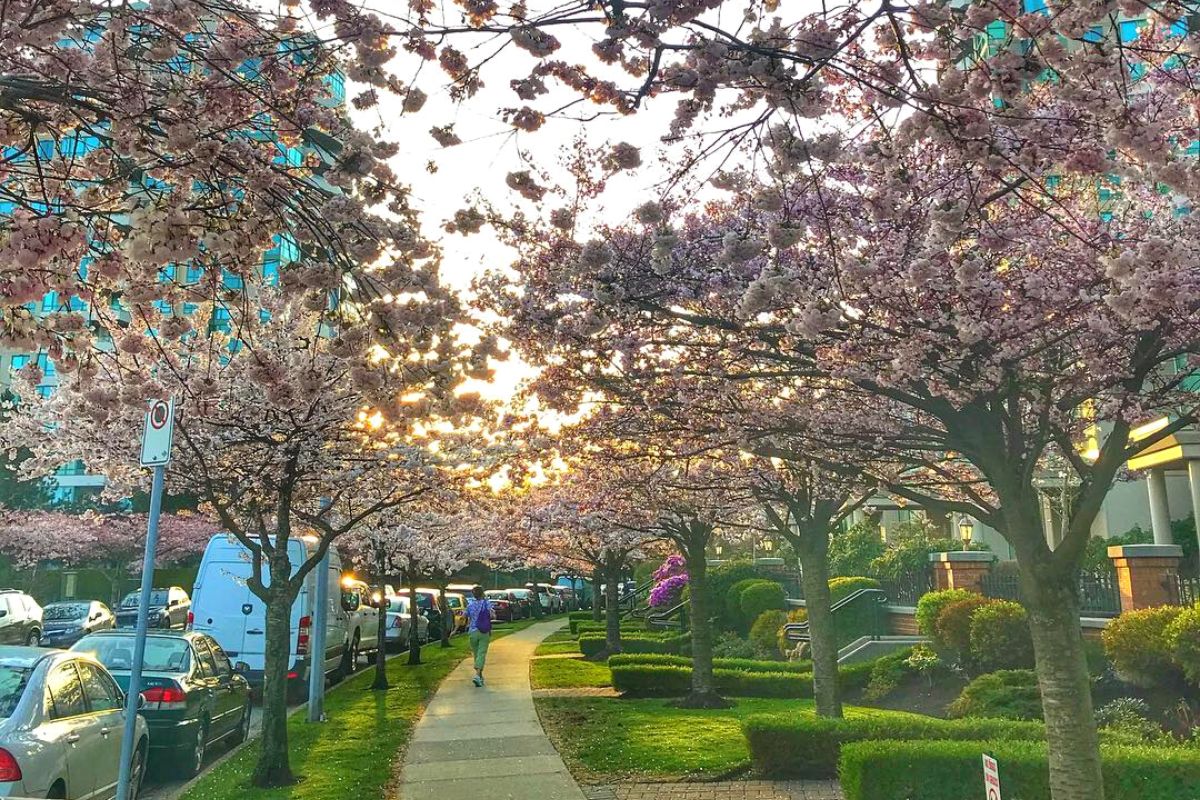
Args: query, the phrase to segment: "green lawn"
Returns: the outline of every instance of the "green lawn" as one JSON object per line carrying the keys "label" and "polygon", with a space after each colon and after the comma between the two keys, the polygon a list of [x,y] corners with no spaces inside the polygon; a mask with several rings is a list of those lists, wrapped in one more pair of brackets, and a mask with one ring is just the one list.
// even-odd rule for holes
{"label": "green lawn", "polygon": [[[423,664],[417,667],[406,666],[407,653],[388,660],[388,672],[391,688],[386,693],[369,691],[374,669],[368,667],[328,693],[326,699],[327,723],[308,724],[303,713],[292,714],[288,724],[291,766],[299,781],[293,786],[266,791],[249,787],[249,780],[259,749],[253,742],[222,764],[209,770],[184,796],[181,800],[325,800],[329,798],[384,798],[392,776],[396,755],[403,749],[425,705],[443,679],[469,652],[466,636],[456,636],[446,650],[435,643],[422,649]],[[535,619],[495,627],[494,639],[533,625]]]}
{"label": "green lawn", "polygon": [[534,689],[550,688],[601,687],[611,686],[611,672],[606,664],[586,661],[579,659],[560,659],[534,660],[531,665],[531,684]]}
{"label": "green lawn", "polygon": [[543,698],[535,701],[546,730],[576,776],[584,780],[606,782],[627,779],[658,781],[676,781],[684,778],[711,779],[742,772],[750,767],[748,750],[739,725],[740,719],[752,713],[787,712],[812,708],[811,701],[738,698],[733,708],[721,710],[689,710],[674,708],[665,700],[630,700],[603,698]]}
{"label": "green lawn", "polygon": [[578,641],[573,638],[566,640],[554,640],[553,635],[535,649],[535,656],[568,653],[580,654]]}

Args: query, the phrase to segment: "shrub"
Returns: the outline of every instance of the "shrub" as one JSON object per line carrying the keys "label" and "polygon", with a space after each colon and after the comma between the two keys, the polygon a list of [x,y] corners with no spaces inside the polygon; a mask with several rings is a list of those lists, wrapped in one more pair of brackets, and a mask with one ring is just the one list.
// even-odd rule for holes
{"label": "shrub", "polygon": [[[577,626],[581,623],[594,623],[591,611],[582,611],[580,612],[570,612],[568,616],[569,631],[573,634],[578,634]],[[601,613],[601,620],[605,619],[603,610]]]}
{"label": "shrub", "polygon": [[874,578],[857,576],[837,577],[830,580],[828,584],[830,592],[831,603],[835,603],[862,589],[877,589],[881,588],[880,582]]}
{"label": "shrub", "polygon": [[947,606],[955,602],[977,596],[975,593],[962,589],[948,589],[935,591],[927,593],[919,599],[915,614],[918,629],[921,634],[932,639],[936,636],[936,621],[942,610]]}
{"label": "shrub", "polygon": [[1166,634],[1167,630],[1185,610],[1171,605],[1124,613],[1110,622],[1102,634],[1106,652],[1121,677],[1133,684],[1149,688],[1162,684],[1179,683],[1181,671],[1174,659]]}
{"label": "shrub", "polygon": [[750,630],[749,641],[753,648],[755,656],[763,659],[778,660],[783,657],[779,647],[779,635],[783,625],[787,622],[787,615],[785,611],[773,609],[762,612],[754,622]]}
{"label": "shrub", "polygon": [[1003,670],[980,676],[969,683],[947,709],[949,716],[956,718],[964,717],[981,718],[1000,718],[1018,720],[1030,720],[1041,719],[1043,714],[1040,693],[1035,672],[1028,670]]}
{"label": "shrub", "polygon": [[[647,629],[643,622],[621,622],[619,626],[622,635],[639,636],[645,638],[658,638],[665,635],[661,632]],[[590,620],[576,622],[576,635],[594,634],[598,633],[605,634],[607,629],[605,622],[596,623]]]}
{"label": "shrub", "polygon": [[[1003,795],[1024,800],[1041,800],[1050,796],[1047,747],[1039,741],[866,741],[847,744],[842,750],[839,769],[845,800],[958,800],[981,796],[981,753],[986,752],[998,760]],[[1200,795],[1200,754],[1187,749],[1107,746],[1102,749],[1104,783],[1106,800],[1196,800]]]}
{"label": "shrub", "polygon": [[[714,660],[714,668],[734,670],[768,672],[790,672],[800,674],[811,674],[811,664],[798,662],[781,663],[753,659],[721,658]],[[688,657],[665,654],[620,654],[612,656],[609,660],[610,666],[641,664],[685,666],[690,667],[693,661]]]}
{"label": "shrub", "polygon": [[875,521],[863,520],[842,533],[836,533],[831,537],[828,556],[830,573],[836,576],[849,576],[862,575],[868,571],[872,562],[884,554],[885,547],[879,526]]}
{"label": "shrub", "polygon": [[1175,662],[1191,683],[1200,684],[1200,605],[1185,610],[1170,623],[1165,632],[1166,643]]}
{"label": "shrub", "polygon": [[726,593],[724,604],[726,618],[731,628],[744,629],[744,623],[741,602],[741,595],[744,590],[758,583],[764,582],[764,579],[755,577],[740,580],[730,586]]}
{"label": "shrub", "polygon": [[[729,696],[757,697],[790,699],[812,697],[812,674],[791,672],[769,672],[714,668],[714,682],[717,693]],[[610,664],[613,688],[629,697],[679,696],[687,693],[691,686],[692,667],[683,665],[622,663]]]}
{"label": "shrub", "polygon": [[716,604],[720,604],[720,624],[723,629],[732,629],[737,627],[740,612],[730,616],[726,607],[730,590],[733,585],[741,581],[759,577],[756,569],[748,559],[730,560],[713,568],[708,573],[708,584],[710,595]]}
{"label": "shrub", "polygon": [[994,601],[977,609],[971,616],[970,629],[970,653],[972,662],[982,671],[1031,668],[1034,664],[1033,645],[1026,612],[1020,604],[1012,601]]}
{"label": "shrub", "polygon": [[746,639],[733,632],[726,631],[716,635],[713,645],[713,652],[714,658],[752,658],[756,655],[754,645]]}
{"label": "shrub", "polygon": [[810,712],[750,715],[741,724],[755,770],[761,776],[817,779],[834,777],[837,773],[839,754],[843,745],[853,742],[878,739],[953,740],[1039,740],[1045,738],[1042,724],[1001,720],[944,720],[899,712],[873,711],[853,712],[844,719],[821,718]]}
{"label": "shrub", "polygon": [[1151,718],[1149,705],[1145,701],[1130,697],[1121,697],[1106,704],[1096,710],[1096,721],[1099,728],[1117,735],[1127,737],[1133,742],[1158,744],[1162,745],[1173,744],[1175,740],[1163,728],[1160,724]]}
{"label": "shrub", "polygon": [[[679,654],[683,648],[684,644],[689,642],[690,637],[677,635],[675,636],[654,638],[629,636],[622,638],[621,644],[623,652],[634,653],[656,653]],[[590,634],[583,634],[579,640],[579,650],[586,657],[593,657],[604,651],[606,644],[606,639],[604,635]]]}
{"label": "shrub", "polygon": [[906,651],[881,658],[874,662],[863,696],[867,700],[875,701],[883,699],[896,689],[908,671],[907,660],[912,651]]}
{"label": "shrub", "polygon": [[748,630],[761,614],[767,611],[784,609],[786,602],[786,595],[781,584],[771,581],[762,581],[749,586],[742,591],[739,602],[743,621]]}
{"label": "shrub", "polygon": [[975,595],[951,603],[943,607],[934,622],[934,630],[933,643],[937,648],[955,655],[962,664],[970,658],[970,637],[973,615],[980,608],[994,601],[979,595]]}

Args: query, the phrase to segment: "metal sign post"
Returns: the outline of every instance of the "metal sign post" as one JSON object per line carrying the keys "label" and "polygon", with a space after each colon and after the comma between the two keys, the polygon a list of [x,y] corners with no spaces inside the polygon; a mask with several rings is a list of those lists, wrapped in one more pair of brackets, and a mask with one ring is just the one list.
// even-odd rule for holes
{"label": "metal sign post", "polygon": [[149,403],[142,436],[141,465],[153,467],[153,474],[147,535],[143,561],[136,631],[129,683],[126,695],[124,729],[121,745],[116,800],[129,800],[131,773],[137,714],[139,707],[145,646],[148,630],[148,608],[152,591],[158,534],[158,526],[164,486],[165,466],[169,463],[173,433],[174,401],[154,400]]}
{"label": "metal sign post", "polygon": [[[329,571],[331,567],[331,556],[328,548],[317,568],[314,608],[310,638],[310,651],[309,696],[307,708],[307,722],[321,722],[325,720],[324,710],[325,688],[325,660],[327,649],[326,645],[330,602],[329,591]],[[322,497],[320,503],[322,513],[328,511],[333,502],[329,497]],[[340,589],[340,574],[338,584]]]}

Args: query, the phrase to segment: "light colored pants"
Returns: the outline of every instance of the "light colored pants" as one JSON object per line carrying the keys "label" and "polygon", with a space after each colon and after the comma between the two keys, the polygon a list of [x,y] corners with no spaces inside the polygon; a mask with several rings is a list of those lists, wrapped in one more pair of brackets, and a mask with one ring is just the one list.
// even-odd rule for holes
{"label": "light colored pants", "polygon": [[469,642],[474,658],[474,668],[479,671],[482,671],[485,665],[487,652],[490,642],[490,633],[484,633],[477,631],[471,631],[469,634]]}

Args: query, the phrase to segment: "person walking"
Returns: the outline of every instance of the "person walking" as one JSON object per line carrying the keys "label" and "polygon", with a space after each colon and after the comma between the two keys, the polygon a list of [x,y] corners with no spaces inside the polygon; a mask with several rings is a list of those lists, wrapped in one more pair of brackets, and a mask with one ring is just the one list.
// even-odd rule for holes
{"label": "person walking", "polygon": [[474,667],[475,673],[473,682],[476,687],[482,687],[484,683],[483,674],[492,626],[492,609],[481,586],[475,586],[472,590],[473,598],[469,601],[466,613],[469,624],[469,641],[474,658]]}

